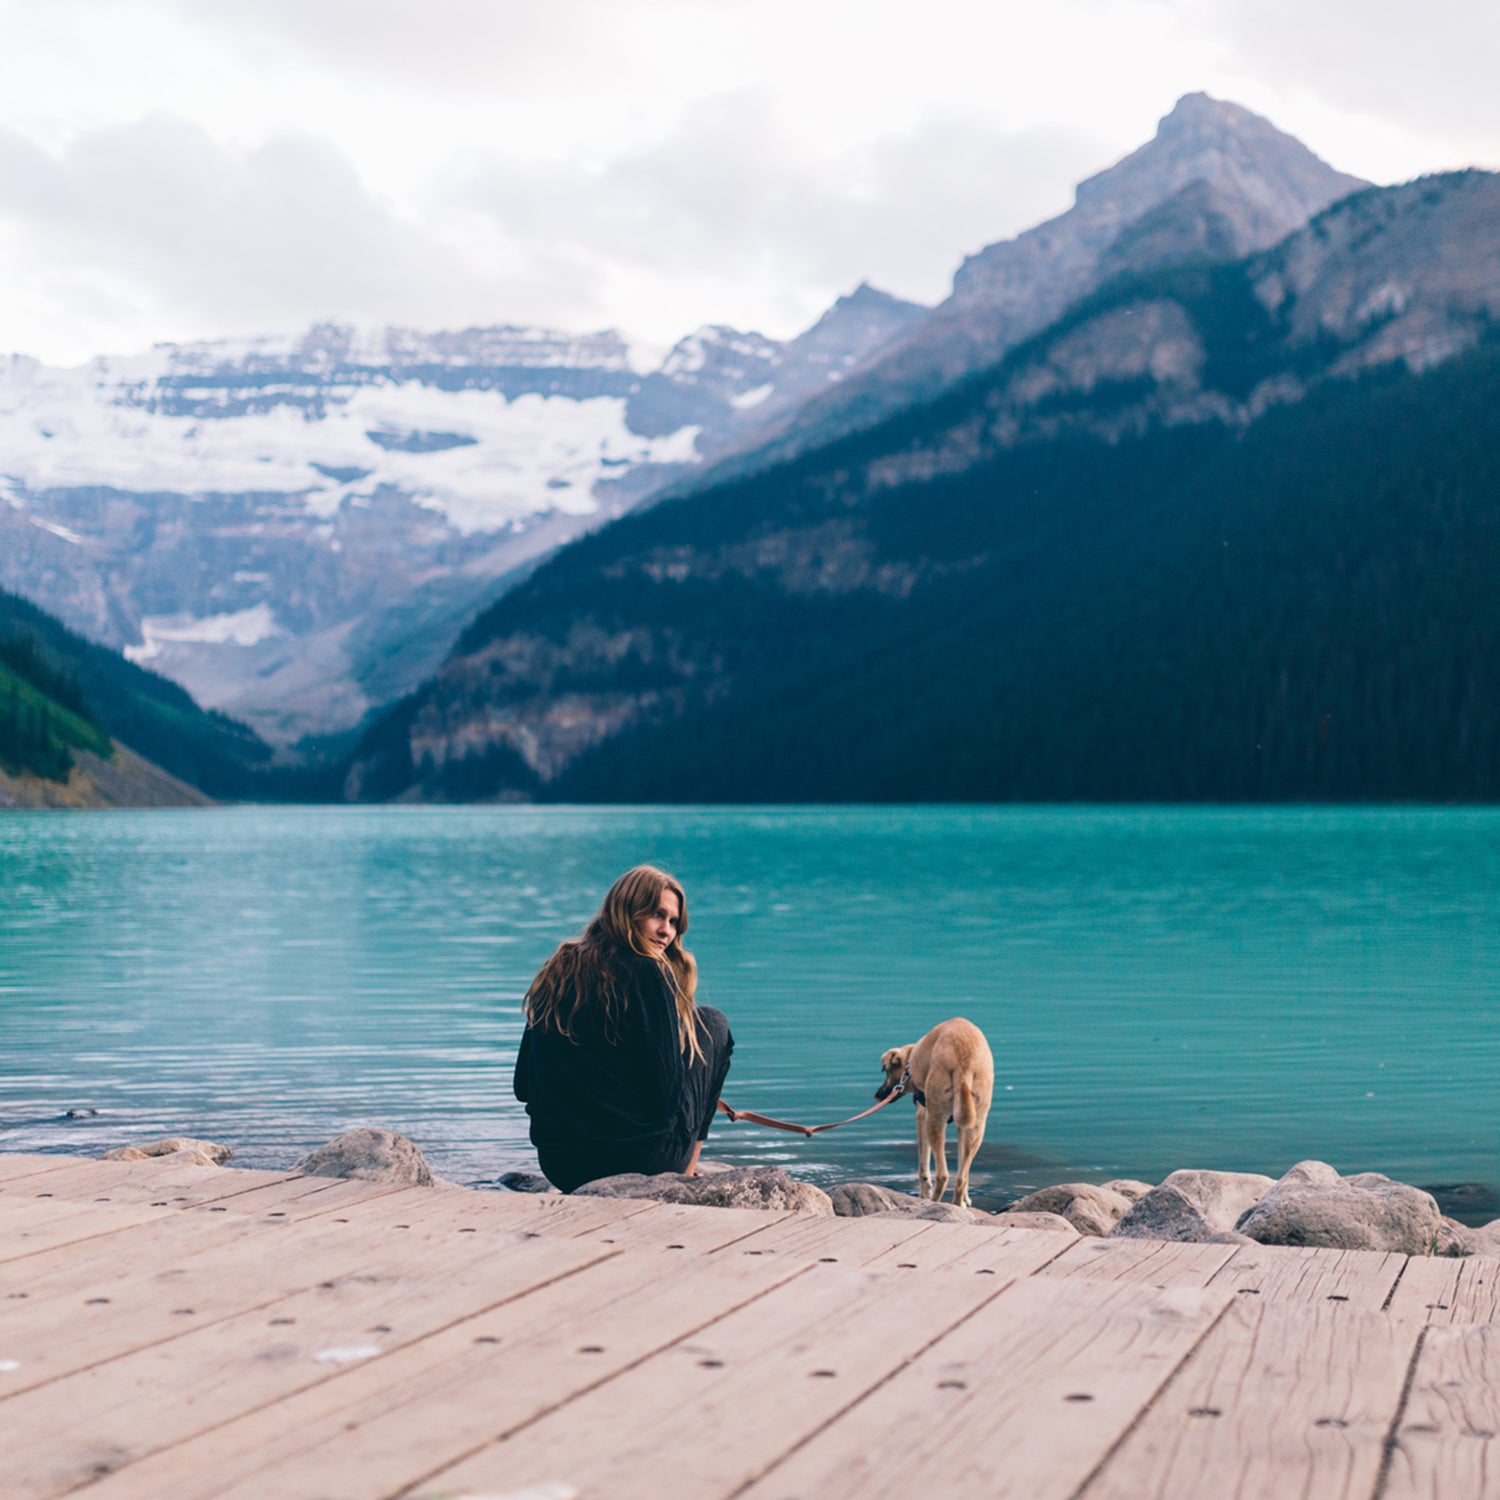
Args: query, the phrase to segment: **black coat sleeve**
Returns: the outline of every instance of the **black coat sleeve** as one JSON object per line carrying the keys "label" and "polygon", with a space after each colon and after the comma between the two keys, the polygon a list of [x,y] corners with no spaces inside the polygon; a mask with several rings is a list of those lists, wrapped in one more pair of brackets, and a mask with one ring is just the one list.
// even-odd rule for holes
{"label": "black coat sleeve", "polygon": [[631,957],[632,992],[626,1016],[626,1027],[636,1032],[634,1049],[640,1067],[641,1099],[646,1112],[665,1120],[674,1116],[684,1102],[685,1071],[676,1006],[665,977],[653,959]]}

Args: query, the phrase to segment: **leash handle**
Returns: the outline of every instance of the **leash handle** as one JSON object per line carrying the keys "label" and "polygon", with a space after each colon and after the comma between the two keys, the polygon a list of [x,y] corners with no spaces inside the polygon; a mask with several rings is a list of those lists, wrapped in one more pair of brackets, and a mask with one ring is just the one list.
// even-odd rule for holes
{"label": "leash handle", "polygon": [[720,1099],[716,1107],[733,1123],[743,1120],[751,1123],[802,1135],[806,1138],[865,1118],[883,1109],[907,1093],[910,1086],[909,1069],[889,1095],[871,1107],[845,1119],[811,1126],[784,1121],[751,1111],[737,1111]]}

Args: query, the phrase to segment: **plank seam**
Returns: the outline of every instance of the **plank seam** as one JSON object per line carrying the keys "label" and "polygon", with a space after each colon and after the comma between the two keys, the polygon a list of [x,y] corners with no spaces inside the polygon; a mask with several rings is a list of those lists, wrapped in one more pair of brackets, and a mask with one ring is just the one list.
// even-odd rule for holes
{"label": "plank seam", "polygon": [[65,1250],[73,1246],[100,1239],[147,1224],[155,1223],[174,1217],[172,1210],[164,1210],[158,1213],[147,1216],[130,1224],[120,1224],[88,1233],[83,1233],[72,1239],[42,1245],[14,1254],[0,1254],[0,1265],[9,1268],[34,1256],[60,1250]]}
{"label": "plank seam", "polygon": [[1411,1257],[1409,1256],[1403,1260],[1400,1269],[1381,1306],[1381,1312],[1388,1312],[1391,1307],[1399,1287],[1407,1269],[1411,1262]]}
{"label": "plank seam", "polygon": [[991,1295],[975,1305],[951,1324],[943,1328],[926,1343],[904,1359],[885,1376],[828,1417],[825,1421],[725,1495],[724,1500],[733,1500],[765,1477],[900,1375],[927,1352],[1024,1278],[1018,1275],[1000,1285]]}
{"label": "plank seam", "polygon": [[550,1405],[492,1436],[456,1454],[447,1457],[438,1465],[393,1491],[381,1491],[380,1500],[400,1500],[445,1471],[504,1441],[592,1392],[629,1373],[654,1357],[738,1312],[811,1271],[810,1264],[794,1268],[785,1278],[770,1283],[663,1344],[643,1353],[635,1359],[586,1385],[576,1388]]}
{"label": "plank seam", "polygon": [[1389,1482],[1396,1449],[1399,1444],[1398,1431],[1408,1404],[1420,1359],[1431,1324],[1423,1324],[1418,1332],[1398,1402],[1383,1444],[1380,1464],[1370,1500],[1382,1500]]}
{"label": "plank seam", "polygon": [[[1236,1304],[1232,1301],[1227,1301],[1173,1368],[1166,1373],[1150,1397],[1140,1408],[1116,1439],[1106,1450],[1078,1487],[1069,1495],[1068,1500],[1081,1500],[1085,1493],[1163,1397],[1167,1389],[1190,1365],[1199,1353],[1204,1343]],[[1259,1323],[1262,1309],[1257,1308],[1256,1318]]]}

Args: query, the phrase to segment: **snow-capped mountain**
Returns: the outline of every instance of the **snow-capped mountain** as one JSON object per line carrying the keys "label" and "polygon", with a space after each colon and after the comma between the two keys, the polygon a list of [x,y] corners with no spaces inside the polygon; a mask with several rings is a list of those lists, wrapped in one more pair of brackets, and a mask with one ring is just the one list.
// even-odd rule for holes
{"label": "snow-capped mountain", "polygon": [[464,619],[542,553],[619,512],[840,376],[905,327],[922,310],[863,287],[787,344],[720,326],[698,330],[663,357],[607,332],[579,336],[512,326],[441,332],[318,325],[301,336],[177,344],[61,370],[18,355],[0,361],[0,584],[34,599],[75,628],[182,682],[205,704],[233,712],[279,743],[353,726],[371,705],[400,694],[433,668]]}

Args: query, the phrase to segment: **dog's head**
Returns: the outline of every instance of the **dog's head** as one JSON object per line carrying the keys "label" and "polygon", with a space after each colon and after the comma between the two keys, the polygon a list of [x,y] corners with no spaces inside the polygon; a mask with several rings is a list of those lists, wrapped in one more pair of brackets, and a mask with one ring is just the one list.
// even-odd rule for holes
{"label": "dog's head", "polygon": [[906,1046],[889,1049],[882,1055],[881,1066],[885,1073],[885,1080],[875,1093],[874,1097],[878,1100],[884,1100],[898,1084],[907,1068],[915,1043]]}

